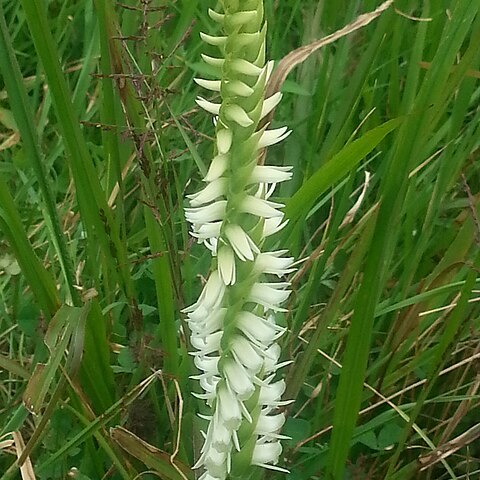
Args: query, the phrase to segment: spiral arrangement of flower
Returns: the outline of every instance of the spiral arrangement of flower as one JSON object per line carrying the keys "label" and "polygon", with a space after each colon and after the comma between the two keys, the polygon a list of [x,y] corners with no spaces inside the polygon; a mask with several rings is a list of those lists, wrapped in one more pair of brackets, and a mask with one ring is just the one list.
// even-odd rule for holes
{"label": "spiral arrangement of flower", "polygon": [[265,99],[266,86],[274,64],[265,60],[266,25],[264,21],[262,0],[222,0],[223,12],[209,11],[210,17],[221,25],[222,36],[201,35],[205,43],[218,47],[220,54],[215,57],[203,55],[203,60],[217,72],[217,79],[195,79],[199,85],[220,95],[220,104],[198,97],[197,104],[214,116],[216,127],[215,153],[205,179],[206,187],[189,197],[191,207],[186,209],[186,218],[192,225],[192,235],[212,252],[212,270],[197,302],[186,309],[196,365],[201,372],[197,377],[204,392],[201,396],[211,409],[203,447],[195,468],[205,468],[200,480],[223,480],[227,478],[249,478],[252,465],[282,470],[276,466],[282,450],[280,431],[286,418],[277,408],[285,403],[281,398],[285,388],[284,380],[275,380],[275,371],[281,367],[278,340],[285,330],[275,324],[275,314],[283,310],[281,306],[289,296],[289,284],[281,278],[293,271],[293,258],[287,256],[287,250],[262,251],[264,240],[285,226],[281,204],[269,200],[277,183],[291,179],[291,168],[262,165],[258,164],[259,153],[265,148],[282,140],[290,133],[286,127],[269,130],[262,120],[274,109],[281,99],[280,92]]}

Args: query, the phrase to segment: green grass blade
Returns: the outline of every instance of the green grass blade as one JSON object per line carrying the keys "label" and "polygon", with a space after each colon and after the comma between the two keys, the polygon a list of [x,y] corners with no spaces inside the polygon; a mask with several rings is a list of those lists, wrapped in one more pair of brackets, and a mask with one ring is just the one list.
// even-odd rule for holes
{"label": "green grass blade", "polygon": [[398,118],[390,120],[366,133],[356,140],[346,146],[324,165],[317,170],[300,188],[287,203],[285,209],[286,216],[294,221],[304,217],[305,213],[309,211],[315,201],[319,197],[351,171],[390,133],[396,129],[402,122],[404,118]]}
{"label": "green grass blade", "polygon": [[27,237],[13,199],[5,182],[0,178],[0,228],[6,236],[25,277],[41,308],[47,316],[52,317],[59,308],[59,300],[56,289],[54,280],[37,257]]}
{"label": "green grass blade", "polygon": [[[81,130],[78,118],[74,110],[71,93],[68,88],[59,63],[60,56],[49,28],[45,7],[40,0],[22,1],[23,8],[36,49],[44,67],[54,106],[59,119],[58,125],[61,131],[68,155],[73,176],[75,181],[77,197],[83,224],[88,233],[89,264],[97,276],[99,282],[98,263],[94,239],[98,239],[100,248],[103,253],[103,262],[110,274],[105,280],[104,291],[113,291],[107,287],[110,281],[114,283],[118,276],[118,271],[122,272],[125,268],[125,262],[120,261],[118,268],[112,261],[111,237],[116,248],[115,254],[120,256],[124,248],[118,237],[110,209],[107,205],[105,195],[103,191]],[[110,233],[110,239],[107,234],[108,229]]]}
{"label": "green grass blade", "polygon": [[53,196],[46,173],[44,165],[44,157],[40,149],[33,117],[18,64],[16,59],[4,17],[3,8],[0,3],[0,50],[4,52],[0,57],[0,70],[2,71],[10,103],[23,143],[27,156],[31,163],[44,198],[46,213],[45,218],[50,228],[52,241],[55,247],[68,291],[69,296],[77,305],[79,301],[78,293],[74,288],[74,278],[72,261],[68,254],[63,233],[61,229]]}

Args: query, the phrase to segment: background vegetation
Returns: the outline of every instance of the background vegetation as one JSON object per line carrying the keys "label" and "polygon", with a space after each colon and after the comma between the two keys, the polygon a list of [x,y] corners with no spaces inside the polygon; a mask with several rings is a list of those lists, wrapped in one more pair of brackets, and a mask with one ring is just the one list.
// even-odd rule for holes
{"label": "background vegetation", "polygon": [[[194,479],[190,467],[200,443],[192,365],[181,309],[195,300],[208,269],[208,255],[189,238],[183,212],[185,194],[197,190],[212,154],[210,121],[193,103],[199,91],[192,79],[209,73],[199,54],[208,50],[199,40],[199,31],[215,31],[206,11],[216,3],[193,0],[111,1],[1,0],[0,15],[0,479]],[[292,279],[294,291],[288,314],[279,320],[290,330],[283,342],[288,386],[286,396],[296,400],[288,409],[284,463],[291,471],[287,479],[472,479],[480,477],[479,359],[480,355],[479,281],[480,117],[480,2],[476,0],[399,0],[373,23],[319,50],[291,73],[282,88],[285,96],[274,118],[294,131],[287,141],[268,152],[271,163],[294,166],[294,179],[279,190],[291,222],[274,241],[304,260]],[[332,33],[380,4],[376,1],[265,0],[270,58],[279,60],[294,49]]]}

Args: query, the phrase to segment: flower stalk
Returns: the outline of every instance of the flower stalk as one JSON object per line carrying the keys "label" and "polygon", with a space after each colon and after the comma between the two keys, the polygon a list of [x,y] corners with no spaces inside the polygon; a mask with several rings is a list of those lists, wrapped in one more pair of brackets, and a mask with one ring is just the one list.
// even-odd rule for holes
{"label": "flower stalk", "polygon": [[289,134],[285,127],[270,130],[261,121],[279,104],[281,93],[265,98],[265,89],[274,64],[265,60],[266,25],[263,16],[263,2],[259,0],[222,0],[223,12],[209,11],[210,17],[221,25],[222,32],[219,36],[201,35],[205,43],[218,47],[219,55],[214,57],[203,55],[203,60],[216,71],[217,79],[195,79],[200,86],[219,95],[220,103],[211,102],[201,97],[197,99],[198,105],[213,116],[216,126],[215,150],[202,190],[189,196],[191,207],[186,209],[186,218],[192,225],[192,235],[212,252],[212,270],[198,301],[186,309],[194,353],[194,362],[201,373],[196,376],[204,392],[198,396],[206,401],[212,414],[203,418],[209,421],[201,454],[195,467],[205,469],[200,480],[224,480],[228,478],[249,478],[253,465],[282,470],[277,464],[282,450],[280,431],[286,418],[276,410],[287,402],[280,400],[285,388],[284,380],[275,380],[275,371],[283,365],[279,363],[280,349],[277,341],[285,330],[275,324],[275,314],[282,311],[289,294],[289,284],[282,278],[293,271],[293,258],[287,256],[287,250],[262,251],[265,239],[284,227],[282,205],[269,200],[277,183],[291,178],[291,168],[256,164],[261,150],[282,140]]}

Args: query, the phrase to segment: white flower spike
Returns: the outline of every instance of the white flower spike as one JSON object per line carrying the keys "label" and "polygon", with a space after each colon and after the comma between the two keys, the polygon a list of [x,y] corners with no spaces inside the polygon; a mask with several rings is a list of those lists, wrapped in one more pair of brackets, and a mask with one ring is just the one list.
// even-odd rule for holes
{"label": "white flower spike", "polygon": [[[204,393],[194,395],[206,402],[212,413],[200,417],[209,423],[204,434],[205,442],[194,468],[201,468],[200,480],[226,480],[230,478],[243,478],[243,473],[258,467],[286,471],[277,465],[282,453],[280,432],[286,417],[276,409],[289,403],[280,399],[285,390],[285,381],[274,381],[276,371],[289,362],[280,362],[280,347],[277,341],[286,330],[275,323],[276,313],[286,311],[283,305],[290,295],[288,277],[294,270],[294,259],[284,250],[261,252],[265,239],[279,231],[286,225],[281,204],[269,200],[277,183],[289,180],[292,176],[291,167],[256,165],[260,151],[285,139],[291,132],[285,127],[268,130],[261,120],[272,112],[281,100],[280,92],[265,98],[266,84],[273,70],[273,62],[265,61],[265,29],[262,0],[222,0],[224,12],[208,11],[209,15],[223,30],[217,37],[201,33],[204,42],[219,48],[220,57],[201,56],[217,75],[215,79],[194,79],[200,87],[216,93],[220,103],[214,103],[199,96],[196,101],[201,108],[214,116],[215,133],[214,156],[204,180],[207,184],[196,193],[188,195],[190,207],[185,209],[185,217],[192,225],[192,235],[212,252],[212,271],[198,301],[184,310],[191,333],[192,355],[199,374],[191,377],[199,381]],[[239,430],[244,424],[252,426],[241,430],[249,430],[254,437],[247,440]]]}

